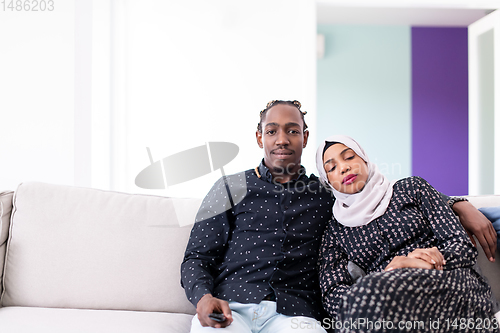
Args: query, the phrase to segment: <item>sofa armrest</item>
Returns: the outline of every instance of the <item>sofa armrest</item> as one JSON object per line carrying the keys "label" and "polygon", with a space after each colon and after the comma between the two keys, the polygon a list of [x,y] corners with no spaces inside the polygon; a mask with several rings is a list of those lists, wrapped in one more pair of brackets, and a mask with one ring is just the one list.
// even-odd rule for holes
{"label": "sofa armrest", "polygon": [[6,191],[4,192],[0,192],[0,308],[1,306],[1,297],[3,293],[3,275],[8,236],[10,224],[10,218],[12,209],[12,205],[13,191]]}

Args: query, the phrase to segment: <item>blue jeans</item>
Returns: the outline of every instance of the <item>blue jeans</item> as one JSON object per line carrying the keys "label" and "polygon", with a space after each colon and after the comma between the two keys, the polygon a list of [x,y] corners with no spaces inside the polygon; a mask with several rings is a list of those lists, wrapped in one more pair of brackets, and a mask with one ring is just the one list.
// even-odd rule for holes
{"label": "blue jeans", "polygon": [[272,301],[263,301],[258,304],[244,304],[236,302],[229,302],[229,306],[232,311],[233,322],[225,328],[202,327],[196,314],[192,321],[191,333],[223,332],[226,333],[300,333],[304,332],[311,333],[326,333],[318,321],[313,318],[302,316],[287,316],[276,312],[276,303]]}

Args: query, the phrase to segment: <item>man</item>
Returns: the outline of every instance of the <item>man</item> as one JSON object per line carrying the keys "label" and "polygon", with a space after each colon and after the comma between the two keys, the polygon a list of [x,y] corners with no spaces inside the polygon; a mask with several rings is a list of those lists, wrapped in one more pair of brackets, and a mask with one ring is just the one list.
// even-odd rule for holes
{"label": "man", "polygon": [[[262,112],[256,135],[258,146],[264,150],[264,158],[259,166],[242,174],[222,178],[215,184],[202,203],[192,230],[181,269],[181,282],[188,298],[197,308],[197,315],[193,319],[191,332],[203,332],[207,326],[221,328],[229,332],[250,332],[250,330],[262,332],[324,332],[323,328],[315,322],[324,319],[316,269],[318,251],[323,231],[331,216],[332,196],[321,187],[316,176],[307,177],[301,163],[302,149],[306,147],[309,135],[299,101],[271,101]],[[452,206],[463,220],[474,221],[468,229],[478,237],[488,257],[493,258],[496,242],[496,233],[488,228],[492,225],[483,216],[480,224],[476,222],[481,215],[470,203],[461,201]],[[228,205],[234,191],[243,182],[246,188],[244,197],[236,204]],[[220,314],[219,318],[213,317],[213,313]]]}

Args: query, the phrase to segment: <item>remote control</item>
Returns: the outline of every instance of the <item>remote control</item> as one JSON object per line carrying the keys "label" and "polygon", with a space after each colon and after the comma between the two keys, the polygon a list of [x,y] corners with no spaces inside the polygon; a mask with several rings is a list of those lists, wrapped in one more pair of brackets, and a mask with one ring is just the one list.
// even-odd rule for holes
{"label": "remote control", "polygon": [[225,314],[219,313],[211,313],[210,315],[209,313],[209,318],[215,321],[220,322],[224,322],[226,319],[224,315]]}

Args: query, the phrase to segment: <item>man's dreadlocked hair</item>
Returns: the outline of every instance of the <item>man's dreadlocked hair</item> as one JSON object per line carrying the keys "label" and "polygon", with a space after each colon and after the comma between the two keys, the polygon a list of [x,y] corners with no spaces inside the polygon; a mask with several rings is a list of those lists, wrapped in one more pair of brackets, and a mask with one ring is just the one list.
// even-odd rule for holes
{"label": "man's dreadlocked hair", "polygon": [[304,115],[308,113],[306,111],[302,111],[300,110],[301,106],[300,102],[296,100],[291,101],[277,100],[273,100],[269,102],[268,101],[266,108],[261,111],[260,112],[260,121],[257,126],[258,133],[262,133],[262,122],[268,110],[272,107],[279,104],[283,104],[287,105],[294,106],[297,108],[300,113],[303,123],[304,131],[308,128],[307,124],[305,123],[304,116]]}

